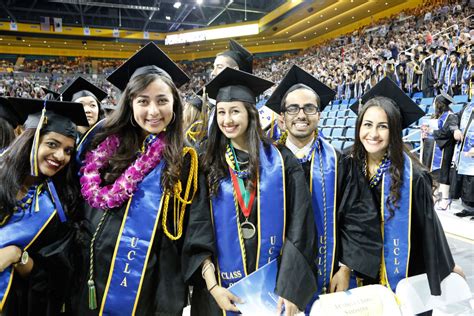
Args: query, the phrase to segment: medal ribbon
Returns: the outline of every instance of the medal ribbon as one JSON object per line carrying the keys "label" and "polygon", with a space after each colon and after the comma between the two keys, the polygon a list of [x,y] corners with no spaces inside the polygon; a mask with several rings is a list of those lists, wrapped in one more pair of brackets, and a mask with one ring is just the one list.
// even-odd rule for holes
{"label": "medal ribbon", "polygon": [[244,198],[241,191],[240,182],[244,180],[238,179],[234,172],[233,173],[231,168],[229,168],[234,189],[237,197],[238,203],[245,217],[247,218],[250,216],[255,197],[256,192],[255,188],[250,194],[250,197],[247,203],[245,203]]}

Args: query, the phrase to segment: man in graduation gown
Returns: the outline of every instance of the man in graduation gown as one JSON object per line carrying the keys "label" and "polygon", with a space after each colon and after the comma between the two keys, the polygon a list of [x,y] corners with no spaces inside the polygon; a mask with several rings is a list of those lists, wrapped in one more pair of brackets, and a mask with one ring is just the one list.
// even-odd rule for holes
{"label": "man in graduation gown", "polygon": [[293,152],[304,169],[306,181],[311,191],[313,211],[318,233],[318,253],[315,261],[318,268],[318,295],[330,292],[348,290],[351,269],[364,276],[375,277],[379,269],[382,244],[377,209],[372,200],[370,192],[363,176],[349,157],[342,157],[317,131],[320,112],[334,96],[335,92],[308,73],[294,65],[268,100],[267,106],[282,114],[288,131],[280,141]]}
{"label": "man in graduation gown", "polygon": [[426,124],[422,126],[422,135],[423,139],[422,148],[420,153],[423,164],[432,172],[434,177],[440,184],[440,190],[443,201],[437,206],[444,211],[448,206],[451,162],[453,157],[455,145],[454,131],[458,129],[458,119],[456,115],[450,111],[449,104],[454,103],[454,99],[443,91],[434,99],[433,103],[435,107],[445,107],[446,110],[439,114],[437,109],[431,125],[435,124],[438,129],[433,129],[433,126],[427,126]]}
{"label": "man in graduation gown", "polygon": [[455,214],[457,216],[462,217],[473,216],[470,218],[474,220],[474,157],[474,103],[469,103],[457,114],[459,121],[459,129],[454,132],[454,138],[458,141],[453,159],[456,167],[453,181],[451,187],[451,197],[455,199],[461,198],[464,208],[462,211]]}
{"label": "man in graduation gown", "polygon": [[227,67],[244,71],[252,74],[253,68],[253,55],[241,45],[237,42],[233,40],[229,40],[229,50],[222,52],[217,54],[213,66],[213,70],[211,74],[211,78],[213,78],[219,74],[223,70]]}
{"label": "man in graduation gown", "polygon": [[424,50],[422,56],[423,60],[421,64],[422,71],[421,82],[421,86],[420,86],[423,93],[423,97],[425,98],[434,96],[434,85],[436,81],[435,78],[434,69],[432,63],[432,59],[428,57],[428,53]]}

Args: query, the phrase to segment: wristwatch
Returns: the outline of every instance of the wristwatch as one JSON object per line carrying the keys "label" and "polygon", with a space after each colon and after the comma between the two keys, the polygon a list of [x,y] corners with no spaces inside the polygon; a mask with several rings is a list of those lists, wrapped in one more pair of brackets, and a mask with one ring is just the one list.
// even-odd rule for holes
{"label": "wristwatch", "polygon": [[26,265],[28,263],[29,259],[29,255],[27,251],[23,250],[22,251],[19,261],[14,264],[22,265]]}

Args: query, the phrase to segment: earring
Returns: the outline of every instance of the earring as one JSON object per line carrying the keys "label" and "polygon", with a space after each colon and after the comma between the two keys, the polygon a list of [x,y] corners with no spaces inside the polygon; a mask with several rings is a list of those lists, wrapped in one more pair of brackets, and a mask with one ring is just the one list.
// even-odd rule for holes
{"label": "earring", "polygon": [[130,117],[130,122],[133,127],[137,127],[136,126],[133,121],[133,117],[131,115]]}

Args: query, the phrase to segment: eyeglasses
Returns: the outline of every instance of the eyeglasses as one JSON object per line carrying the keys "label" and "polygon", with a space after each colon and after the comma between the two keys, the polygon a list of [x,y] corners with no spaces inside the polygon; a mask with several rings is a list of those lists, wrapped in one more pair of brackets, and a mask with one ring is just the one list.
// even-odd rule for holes
{"label": "eyeglasses", "polygon": [[319,109],[318,106],[317,106],[313,104],[306,104],[301,107],[301,106],[295,104],[291,104],[284,109],[284,112],[288,113],[290,115],[297,115],[300,111],[302,109],[305,115],[313,115],[317,114]]}

